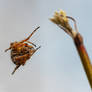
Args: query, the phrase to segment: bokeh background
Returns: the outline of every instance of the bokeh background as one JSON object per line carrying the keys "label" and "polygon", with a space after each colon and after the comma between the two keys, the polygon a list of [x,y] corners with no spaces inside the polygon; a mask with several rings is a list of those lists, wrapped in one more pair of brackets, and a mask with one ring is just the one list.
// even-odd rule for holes
{"label": "bokeh background", "polygon": [[[90,0],[0,0],[0,92],[91,92],[91,89],[84,71],[79,57],[73,42],[72,40],[65,32],[49,21],[49,18],[52,17],[55,11],[59,11],[61,9],[65,10],[67,13],[67,15],[74,17],[77,21],[77,25],[80,33],[81,33],[84,38],[84,43],[91,59],[92,61],[92,11],[91,13],[92,5],[92,1]],[[34,34],[30,40],[31,41],[39,46],[40,45],[42,46],[40,50],[35,53],[29,61],[28,59],[28,61],[24,67],[22,65],[16,72],[12,77],[11,73],[15,67],[15,65],[11,62],[10,55],[10,50],[6,53],[3,51],[10,46],[10,42],[17,41],[19,41],[27,37],[35,28],[39,26],[40,24],[41,28]]]}

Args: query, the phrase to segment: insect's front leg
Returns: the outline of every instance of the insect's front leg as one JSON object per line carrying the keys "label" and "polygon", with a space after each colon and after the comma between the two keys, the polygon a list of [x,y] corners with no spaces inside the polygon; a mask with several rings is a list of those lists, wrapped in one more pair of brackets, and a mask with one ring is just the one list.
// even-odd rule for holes
{"label": "insect's front leg", "polygon": [[10,46],[9,48],[4,51],[6,52],[12,48]]}
{"label": "insect's front leg", "polygon": [[27,38],[21,41],[21,43],[22,43],[30,39],[33,34],[37,31],[37,29],[41,28],[39,27],[37,27]]}
{"label": "insect's front leg", "polygon": [[36,47],[37,46],[33,43],[29,41],[25,41],[31,44]]}

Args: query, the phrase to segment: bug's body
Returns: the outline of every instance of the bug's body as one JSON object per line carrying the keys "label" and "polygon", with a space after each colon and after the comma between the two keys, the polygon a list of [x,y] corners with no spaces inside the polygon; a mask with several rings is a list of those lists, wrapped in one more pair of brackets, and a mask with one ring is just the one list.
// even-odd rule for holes
{"label": "bug's body", "polygon": [[[32,32],[30,36],[26,38],[26,39],[19,42],[15,42],[11,43],[9,48],[5,50],[5,52],[11,49],[11,59],[12,61],[16,66],[13,72],[12,73],[13,75],[14,73],[21,65],[25,65],[26,62],[29,58],[30,60],[30,57],[41,47],[39,46],[38,48],[34,48],[37,46],[31,42],[28,41],[29,39],[39,27],[37,28]],[[28,45],[31,44],[33,45]]]}
{"label": "bug's body", "polygon": [[[27,59],[28,60],[32,56],[32,54],[35,51],[35,48],[30,46],[30,47],[27,47],[27,46],[21,46],[21,47],[17,47],[16,49],[13,48],[13,49],[11,49],[11,59],[12,59],[12,61],[14,64],[19,65],[19,64],[24,65]],[[18,57],[22,57],[22,58],[18,58]],[[19,62],[19,61],[21,61]],[[18,58],[18,59],[17,59]]]}

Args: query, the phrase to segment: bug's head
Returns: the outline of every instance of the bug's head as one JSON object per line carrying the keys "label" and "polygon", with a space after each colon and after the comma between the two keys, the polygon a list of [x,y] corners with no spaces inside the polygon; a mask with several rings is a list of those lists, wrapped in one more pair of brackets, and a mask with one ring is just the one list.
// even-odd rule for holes
{"label": "bug's head", "polygon": [[10,47],[14,47],[17,43],[18,42],[11,42],[10,45]]}

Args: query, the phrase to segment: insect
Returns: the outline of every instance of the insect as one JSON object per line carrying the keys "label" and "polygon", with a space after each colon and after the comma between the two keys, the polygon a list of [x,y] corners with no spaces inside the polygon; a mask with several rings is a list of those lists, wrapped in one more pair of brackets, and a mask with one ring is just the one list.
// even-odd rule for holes
{"label": "insect", "polygon": [[10,43],[10,47],[4,51],[7,52],[9,50],[11,50],[11,59],[12,61],[16,66],[12,73],[13,75],[17,69],[22,65],[24,66],[27,60],[31,58],[30,57],[41,47],[40,45],[37,49],[36,47],[37,46],[33,43],[29,41],[28,41],[36,31],[36,30],[40,28],[38,26],[27,38],[23,40],[18,42],[16,41],[12,43]]}

